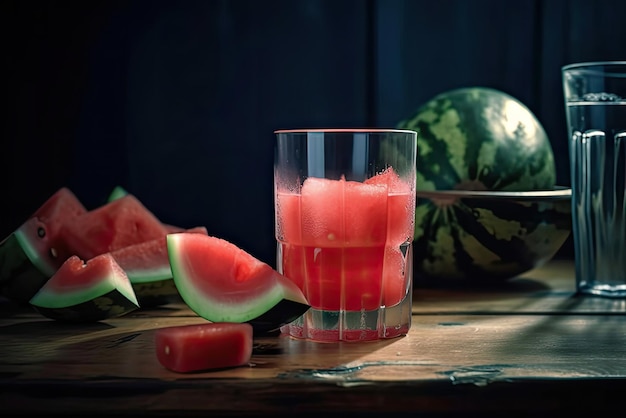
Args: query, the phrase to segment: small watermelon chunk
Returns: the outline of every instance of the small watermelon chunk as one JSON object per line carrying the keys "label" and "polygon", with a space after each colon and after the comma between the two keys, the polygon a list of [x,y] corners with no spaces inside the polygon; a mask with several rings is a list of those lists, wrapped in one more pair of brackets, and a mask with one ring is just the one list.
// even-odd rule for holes
{"label": "small watermelon chunk", "polygon": [[129,280],[123,269],[118,265],[110,254],[103,254],[85,262],[76,256],[69,257],[57,271],[29,301],[36,311],[49,318],[61,321],[74,322],[92,322],[120,316],[137,309],[139,305]]}
{"label": "small watermelon chunk", "polygon": [[388,192],[386,187],[379,185],[368,185],[359,182],[342,180],[333,180],[309,177],[305,181],[302,189],[301,216],[301,224],[304,245],[315,247],[343,247],[347,245],[358,247],[381,245],[385,244],[387,232],[387,202]]}
{"label": "small watermelon chunk", "polygon": [[166,235],[169,231],[152,212],[147,209],[135,196],[128,194],[77,217],[62,227],[60,234],[73,254],[87,260],[93,258],[98,255],[113,251],[134,244],[160,238]]}
{"label": "small watermelon chunk", "polygon": [[364,181],[365,184],[375,184],[387,186],[389,192],[388,201],[388,231],[387,235],[388,243],[399,244],[413,240],[415,217],[415,195],[411,192],[412,185],[405,181],[396,173],[392,167],[389,167],[382,172]]}
{"label": "small watermelon chunk", "polygon": [[208,235],[189,233],[167,234],[168,254],[175,284],[184,302],[200,316],[212,322],[249,322],[259,332],[273,331],[294,320],[308,310],[309,305],[304,295],[298,286],[269,266],[228,241]]}
{"label": "small watermelon chunk", "polygon": [[217,369],[231,368],[248,364],[252,355],[253,327],[248,323],[208,323],[179,326],[175,326],[158,329],[155,334],[155,342],[157,359],[165,367],[170,370],[181,373]]}

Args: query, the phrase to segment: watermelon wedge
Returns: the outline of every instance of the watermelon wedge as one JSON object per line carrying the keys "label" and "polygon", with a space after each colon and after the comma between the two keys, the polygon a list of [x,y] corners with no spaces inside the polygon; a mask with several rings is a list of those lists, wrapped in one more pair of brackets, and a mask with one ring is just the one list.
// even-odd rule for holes
{"label": "watermelon wedge", "polygon": [[71,256],[63,264],[30,300],[30,303],[36,311],[49,318],[60,321],[73,322],[92,322],[120,316],[137,309],[139,305],[129,280],[122,268],[118,265],[110,254],[103,254],[85,262],[76,256]]}
{"label": "watermelon wedge", "polygon": [[299,287],[269,266],[228,241],[208,235],[189,233],[167,234],[168,254],[175,284],[184,302],[198,315],[212,322],[249,322],[257,332],[268,332],[276,330],[281,326],[291,322],[308,310],[309,304]]}
{"label": "watermelon wedge", "polygon": [[17,229],[0,243],[0,294],[19,303],[27,303],[35,293],[63,263],[71,255],[60,236],[59,232],[65,224],[88,212],[72,191],[65,187],[59,189],[52,195]]}
{"label": "watermelon wedge", "polygon": [[142,307],[150,307],[181,300],[172,277],[167,251],[166,234],[177,232],[193,232],[207,235],[207,229],[202,226],[188,229],[160,222],[137,198],[118,185],[111,193],[107,202],[89,212],[69,188],[63,187],[50,196],[22,225],[0,243],[0,295],[28,306],[29,301],[70,256],[75,255],[83,260],[89,260],[101,254],[110,253],[127,275]]}
{"label": "watermelon wedge", "polygon": [[[88,212],[84,206],[70,189],[62,187],[47,199],[16,232],[22,247],[37,267],[45,274],[49,275],[53,272],[71,255],[65,245],[59,233],[63,226],[80,216]],[[33,217],[38,222],[32,222]]]}
{"label": "watermelon wedge", "polygon": [[128,194],[74,218],[71,222],[64,224],[59,233],[61,237],[73,254],[85,260],[93,258],[98,255],[113,251],[137,243],[164,237],[169,231],[152,212],[147,209],[135,196]]}

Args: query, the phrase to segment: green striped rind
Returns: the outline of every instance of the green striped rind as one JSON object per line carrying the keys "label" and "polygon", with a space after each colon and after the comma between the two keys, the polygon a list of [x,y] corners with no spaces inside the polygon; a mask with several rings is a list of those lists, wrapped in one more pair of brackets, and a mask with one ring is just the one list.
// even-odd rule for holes
{"label": "green striped rind", "polygon": [[45,317],[63,322],[94,322],[119,317],[138,309],[137,303],[129,298],[128,295],[122,292],[117,289],[113,289],[105,294],[86,301],[62,307],[46,307],[33,305],[34,309]]}
{"label": "green striped rind", "polygon": [[156,282],[168,280],[172,280],[172,273],[169,264],[162,266],[158,266],[154,268],[136,269],[124,269],[131,283],[136,284]]}
{"label": "green striped rind", "polygon": [[167,239],[168,253],[174,281],[179,293],[183,300],[196,314],[212,322],[249,322],[256,331],[264,332],[274,330],[292,321],[308,310],[309,306],[303,294],[295,284],[282,276],[268,266],[264,273],[266,280],[274,282],[274,285],[261,292],[250,294],[248,300],[241,300],[241,294],[228,294],[215,289],[215,294],[209,294],[194,285],[197,280],[211,280],[211,277],[190,277],[187,269],[193,261],[186,258],[186,252],[181,248],[186,233],[168,234]]}
{"label": "green striped rind", "polygon": [[54,290],[54,276],[31,298],[30,303],[37,311],[50,318],[58,320],[87,322],[120,316],[138,308],[139,305],[131,284],[124,272],[121,269],[117,271],[112,271],[98,280],[93,286],[69,291],[65,290],[61,292]]}
{"label": "green striped rind", "polygon": [[142,308],[149,308],[174,302],[180,300],[180,296],[172,276],[172,271],[168,262],[167,266],[159,266],[155,268],[145,269],[126,269],[125,271],[131,283],[139,303]]}
{"label": "green striped rind", "polygon": [[[551,190],[555,189],[556,169],[551,144],[540,122],[525,105],[515,98],[498,90],[481,87],[471,87],[448,91],[438,95],[423,105],[410,117],[400,122],[398,128],[418,131],[418,152],[416,161],[418,190],[487,190],[514,191]],[[486,278],[512,277],[545,261],[547,254],[554,254],[569,234],[569,229],[554,225],[558,217],[550,215],[550,211],[558,211],[554,207],[546,211],[537,207],[522,209],[520,202],[511,202],[465,199],[455,203],[436,204],[429,200],[418,198],[416,210],[414,261],[415,276],[422,277],[459,279],[471,277]]]}
{"label": "green striped rind", "polygon": [[170,273],[170,278],[154,281],[132,282],[132,285],[139,304],[143,309],[180,301],[180,295],[173,279]]}
{"label": "green striped rind", "polygon": [[128,194],[127,190],[122,187],[118,185],[114,187],[114,188],[109,195],[107,199],[107,203],[118,199]]}
{"label": "green striped rind", "polygon": [[42,271],[35,266],[31,258],[26,252],[16,233],[14,232],[3,240],[0,244],[0,294],[9,299],[19,303],[27,303],[30,299],[49,279],[50,275],[42,273]]}
{"label": "green striped rind", "polygon": [[136,305],[138,305],[138,303],[130,282],[126,276],[122,274],[116,274],[112,272],[106,276],[102,277],[91,287],[77,289],[71,292],[67,291],[57,292],[52,289],[52,285],[45,285],[31,298],[30,303],[36,306],[46,308],[62,308],[75,305],[92,300],[105,295],[112,291],[116,291]]}
{"label": "green striped rind", "polygon": [[[143,308],[151,307],[165,304],[180,300],[177,288],[174,283],[167,253],[163,260],[159,255],[162,253],[155,247],[148,242],[145,242],[123,248],[112,253],[117,262],[124,270],[130,281],[141,306]],[[145,267],[129,266],[129,258],[137,260],[145,260]],[[128,254],[135,250],[139,253],[132,256]],[[165,237],[162,245],[165,246]],[[151,258],[150,254],[155,254]]]}
{"label": "green striped rind", "polygon": [[518,100],[502,92],[488,88],[475,87],[454,90],[440,94],[419,108],[414,115],[398,124],[398,128],[418,131],[417,186],[419,190],[481,189],[519,191],[551,189],[555,186],[556,170],[553,153],[547,134],[536,117]]}
{"label": "green striped rind", "polygon": [[200,316],[212,322],[246,322],[254,319],[264,314],[273,308],[282,300],[286,298],[282,289],[278,286],[274,286],[268,291],[261,294],[254,295],[254,300],[242,301],[228,295],[219,295],[221,294],[210,295],[202,292],[193,285],[193,279],[187,276],[187,273],[184,268],[179,269],[177,262],[173,259],[172,264],[174,275],[174,281],[182,298],[188,306]]}
{"label": "green striped rind", "polygon": [[36,248],[35,244],[31,242],[31,240],[27,233],[22,228],[26,228],[26,224],[14,231],[15,238],[19,244],[23,252],[37,269],[44,275],[48,277],[52,276],[56,270],[56,267],[52,265],[48,258],[48,254],[41,254]]}
{"label": "green striped rind", "polygon": [[418,223],[414,245],[414,269],[416,277],[423,280],[444,279],[464,280],[468,278],[490,280],[511,278],[540,265],[552,258],[571,233],[570,199],[547,202],[522,202],[482,199],[463,199],[450,205],[439,206],[429,201],[418,206],[416,216]]}

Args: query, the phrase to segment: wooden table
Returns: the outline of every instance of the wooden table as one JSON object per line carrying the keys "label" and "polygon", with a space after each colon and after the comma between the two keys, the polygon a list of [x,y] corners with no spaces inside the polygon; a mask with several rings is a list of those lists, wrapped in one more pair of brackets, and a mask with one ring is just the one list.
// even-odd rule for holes
{"label": "wooden table", "polygon": [[54,322],[4,301],[0,306],[0,415],[6,411],[43,414],[52,413],[102,415],[123,414],[165,416],[281,415],[300,416],[334,412],[376,416],[383,412],[415,412],[427,417],[477,413],[501,416],[519,413],[553,413],[609,410],[622,406],[626,393],[626,301],[574,295],[573,263],[568,260],[554,260],[545,266],[497,286],[470,289],[452,288],[415,288],[412,327],[407,336],[385,341],[361,343],[315,343],[278,336],[256,338],[253,356],[248,366],[193,374],[177,374],[164,369],[156,360],[153,342],[154,330],[164,326],[205,322],[181,304],[174,304],[95,324],[69,326]]}

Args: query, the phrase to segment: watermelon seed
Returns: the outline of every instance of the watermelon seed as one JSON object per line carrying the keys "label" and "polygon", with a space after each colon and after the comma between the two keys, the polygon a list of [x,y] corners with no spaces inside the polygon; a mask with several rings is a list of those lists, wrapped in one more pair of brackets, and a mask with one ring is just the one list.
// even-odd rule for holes
{"label": "watermelon seed", "polygon": [[37,230],[37,233],[38,237],[42,238],[45,237],[46,233],[45,229],[43,227],[39,227]]}
{"label": "watermelon seed", "polygon": [[56,249],[52,247],[51,249],[50,247],[50,255],[54,258],[56,259],[57,257],[57,253]]}

